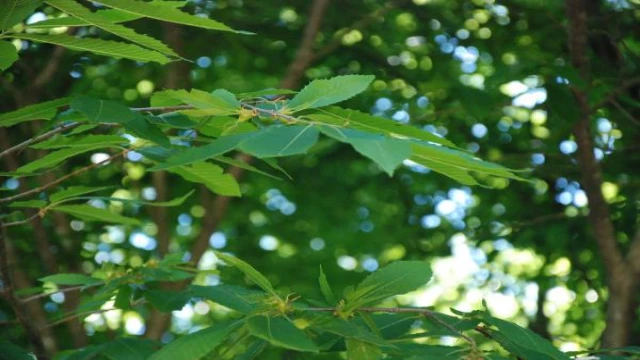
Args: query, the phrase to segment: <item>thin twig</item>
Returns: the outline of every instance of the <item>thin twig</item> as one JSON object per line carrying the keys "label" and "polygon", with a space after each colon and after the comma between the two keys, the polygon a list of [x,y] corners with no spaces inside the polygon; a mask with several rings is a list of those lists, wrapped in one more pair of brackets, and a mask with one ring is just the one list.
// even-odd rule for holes
{"label": "thin twig", "polygon": [[60,289],[58,289],[55,291],[48,293],[44,293],[35,295],[21,299],[20,300],[24,303],[32,301],[49,296],[50,296],[57,293],[64,293],[77,290],[80,290],[92,287],[103,285],[102,281],[99,283],[86,285],[69,287]]}
{"label": "thin twig", "polygon": [[624,82],[603,99],[591,107],[591,111],[595,111],[604,105],[610,102],[626,91],[630,88],[640,83],[640,77],[635,77]]}
{"label": "thin twig", "polygon": [[634,116],[621,106],[619,102],[615,99],[611,99],[610,102],[613,106],[625,116],[629,120],[637,125],[640,125],[640,120],[636,119]]}
{"label": "thin twig", "polygon": [[79,169],[73,172],[61,177],[56,180],[46,184],[22,193],[12,196],[0,199],[0,203],[4,203],[12,201],[36,193],[40,192],[52,187],[80,174],[93,169],[103,164],[113,160],[127,153],[130,149],[125,149],[117,154],[113,155],[106,159]]}
{"label": "thin twig", "polygon": [[29,139],[21,143],[0,152],[0,158],[1,158],[11,153],[22,149],[28,146],[33,143],[40,141],[45,140],[57,134],[76,127],[82,124],[78,122],[71,122],[73,123],[64,124],[57,128],[37,136]]}
{"label": "thin twig", "polygon": [[177,105],[177,106],[155,107],[149,107],[131,108],[130,110],[134,111],[147,112],[168,112],[180,110],[194,109],[195,108],[191,105]]}
{"label": "thin twig", "polygon": [[[438,318],[437,313],[431,310],[420,308],[397,308],[375,307],[360,307],[353,310],[356,311],[371,313],[375,313],[379,312],[386,313],[413,313],[422,315],[450,331],[458,335],[472,346],[473,350],[477,348],[476,342],[470,337],[456,329],[454,327]],[[318,307],[314,308],[306,308],[300,309],[303,311],[328,312],[335,313],[338,309],[334,307]]]}
{"label": "thin twig", "polygon": [[0,225],[0,227],[5,228],[13,226],[21,225],[29,222],[35,219],[40,216],[40,213],[38,212],[37,211],[34,215],[26,219],[21,220],[12,222],[4,223]]}
{"label": "thin twig", "polygon": [[83,312],[64,317],[58,320],[48,324],[41,328],[41,330],[44,329],[49,328],[68,321],[87,315],[98,314],[107,312],[115,310],[118,310],[118,308],[109,308],[107,309],[103,309]]}

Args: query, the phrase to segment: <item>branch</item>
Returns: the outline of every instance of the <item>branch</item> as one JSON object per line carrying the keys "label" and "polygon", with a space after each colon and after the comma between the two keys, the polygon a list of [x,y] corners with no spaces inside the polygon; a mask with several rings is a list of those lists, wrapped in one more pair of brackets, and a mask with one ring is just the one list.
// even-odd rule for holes
{"label": "branch", "polygon": [[46,358],[47,348],[40,333],[32,323],[28,314],[22,306],[19,300],[15,295],[13,278],[10,269],[9,258],[13,252],[11,246],[8,242],[4,226],[0,226],[0,278],[3,284],[3,291],[2,293],[14,312],[19,322],[24,329],[30,342],[34,347],[38,358]]}
{"label": "branch", "polygon": [[73,172],[59,178],[54,181],[38,187],[13,196],[7,197],[0,199],[0,203],[4,203],[12,201],[21,198],[43,191],[61,183],[65,181],[82,173],[86,172],[126,154],[130,149],[125,149],[117,154],[113,155],[106,159],[79,169]]}
{"label": "branch", "polygon": [[625,260],[627,264],[629,264],[634,274],[629,276],[637,279],[640,275],[640,225],[637,226],[636,232],[631,242],[628,253]]}
{"label": "branch", "polygon": [[[602,337],[602,347],[608,347],[615,348],[627,345],[630,336],[632,315],[634,311],[632,305],[638,282],[633,276],[628,273],[628,267],[633,265],[627,264],[618,245],[615,231],[608,206],[601,189],[603,181],[602,169],[594,154],[594,144],[590,122],[592,113],[588,103],[588,96],[585,90],[577,89],[572,89],[575,98],[580,110],[579,118],[573,128],[573,133],[578,145],[577,156],[581,178],[581,184],[584,188],[588,200],[589,218],[597,245],[605,267],[609,297],[607,302],[606,321],[606,327]],[[569,24],[569,46],[571,63],[579,72],[581,77],[588,83],[589,75],[587,51],[587,17],[586,0],[567,0],[565,9]]]}
{"label": "branch", "polygon": [[620,86],[615,89],[608,95],[602,100],[594,105],[591,109],[593,112],[606,104],[610,102],[625,92],[630,88],[640,83],[640,77],[636,77],[623,82]]}
{"label": "branch", "polygon": [[297,88],[306,70],[313,61],[315,57],[313,50],[314,44],[327,8],[329,0],[315,0],[312,4],[307,24],[304,31],[302,40],[294,59],[290,64],[287,70],[284,79],[280,82],[280,87],[288,89]]}
{"label": "branch", "polygon": [[1,158],[9,154],[22,149],[36,142],[42,141],[47,139],[55,135],[70,129],[77,127],[83,123],[77,122],[73,122],[66,124],[64,124],[57,128],[49,131],[42,134],[29,139],[21,143],[0,152],[0,158]]}
{"label": "branch", "polygon": [[32,301],[49,296],[50,296],[57,293],[64,293],[73,291],[77,290],[81,290],[92,287],[103,285],[103,283],[98,283],[96,284],[91,284],[87,285],[75,286],[59,289],[49,293],[44,293],[31,296],[26,298],[20,299],[20,301],[24,303]]}

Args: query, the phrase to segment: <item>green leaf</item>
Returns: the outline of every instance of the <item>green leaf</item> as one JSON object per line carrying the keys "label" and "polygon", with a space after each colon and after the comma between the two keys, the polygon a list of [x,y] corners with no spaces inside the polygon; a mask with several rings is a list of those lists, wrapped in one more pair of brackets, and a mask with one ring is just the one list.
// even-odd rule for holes
{"label": "green leaf", "polygon": [[241,322],[237,322],[225,321],[216,324],[207,328],[181,337],[171,342],[155,353],[150,356],[147,360],[178,360],[201,359],[212,351],[225,340],[230,333],[240,327]]}
{"label": "green leaf", "polygon": [[138,113],[134,113],[134,117],[123,124],[127,131],[139,138],[147,140],[167,148],[171,146],[170,140],[168,138],[162,131],[145,117]]}
{"label": "green leaf", "polygon": [[203,286],[191,285],[188,291],[195,297],[200,297],[214,302],[226,307],[244,314],[248,314],[258,310],[263,306],[264,300],[269,296],[263,292],[231,285]]}
{"label": "green leaf", "polygon": [[181,24],[213,30],[228,31],[247,34],[249,33],[234,30],[227,26],[217,21],[210,19],[191,15],[176,9],[143,2],[135,0],[101,0],[96,2],[112,8],[145,17],[173,23]]}
{"label": "green leaf", "polygon": [[[73,17],[63,17],[57,18],[49,19],[26,25],[25,27],[34,29],[43,28],[68,27],[72,27],[89,26],[89,23]],[[98,15],[112,23],[119,23],[126,22],[142,18],[144,16],[129,13],[113,9],[108,9],[106,10],[101,10],[95,11]],[[187,1],[156,0],[152,2],[155,5],[167,6],[177,8],[185,6]]]}
{"label": "green leaf", "polygon": [[404,294],[414,290],[426,284],[431,279],[432,273],[429,263],[418,261],[397,261],[374,272],[357,285],[356,290],[346,298],[347,308],[351,310],[361,306],[376,303],[391,296]]}
{"label": "green leaf", "polygon": [[273,345],[299,351],[316,352],[320,349],[307,337],[305,333],[296,327],[289,321],[282,317],[277,317],[273,318],[261,315],[256,315],[246,319],[247,326],[251,334],[268,341]]}
{"label": "green leaf", "polygon": [[240,149],[245,152],[260,158],[267,157],[274,157],[287,156],[306,153],[317,141],[319,132],[315,126],[309,125],[304,126],[294,125],[275,125],[260,131],[249,140],[245,141],[240,144]]}
{"label": "green leaf", "polygon": [[146,359],[154,353],[158,347],[158,343],[152,340],[137,338],[115,338],[117,339],[102,344],[105,346],[100,350],[100,355],[105,357],[110,360],[137,359]]}
{"label": "green leaf", "polygon": [[162,312],[169,312],[182,309],[187,302],[193,297],[192,293],[188,291],[177,291],[151,290],[144,291],[144,298],[148,301],[157,309]]}
{"label": "green leaf", "polygon": [[39,149],[48,149],[68,147],[81,147],[87,145],[115,146],[120,146],[129,144],[129,140],[121,136],[113,135],[86,135],[81,137],[65,136],[57,136],[43,142],[32,145],[29,147]]}
{"label": "green leaf", "polygon": [[24,349],[5,340],[0,340],[0,360],[37,360],[36,356]]}
{"label": "green leaf", "polygon": [[82,274],[56,274],[37,279],[42,282],[51,282],[57,285],[93,285],[97,284],[102,283],[102,280],[95,278]]}
{"label": "green leaf", "polygon": [[[452,336],[459,337],[462,332],[474,330],[481,320],[469,318],[461,318],[440,313],[436,313],[432,316],[438,320],[435,320],[431,317],[425,317],[422,321],[422,328],[427,332],[429,336]],[[447,327],[443,325],[443,323],[458,331],[458,333],[454,332]]]}
{"label": "green leaf", "polygon": [[293,112],[309,108],[316,108],[325,106],[344,101],[366,90],[375,77],[371,75],[345,75],[326,79],[315,80],[310,83],[288,102],[286,107]]}
{"label": "green leaf", "polygon": [[166,281],[170,281],[174,282],[193,278],[195,276],[193,273],[184,271],[178,269],[165,267],[166,268],[143,268],[139,270],[145,282]]}
{"label": "green leaf", "polygon": [[483,313],[481,317],[482,321],[490,325],[495,326],[498,330],[489,329],[492,338],[508,351],[512,354],[528,360],[545,360],[549,359],[558,360],[569,360],[570,356],[560,351],[547,340],[530,330],[513,323],[493,317],[487,313]]}
{"label": "green leaf", "polygon": [[321,291],[327,303],[332,306],[336,304],[337,302],[334,294],[327,280],[327,278],[324,272],[323,271],[322,266],[320,266],[320,270],[319,283]]}
{"label": "green leaf", "polygon": [[73,0],[46,0],[46,3],[74,17],[86,22],[91,25],[110,33],[125,39],[129,41],[174,57],[180,57],[173,50],[163,43],[156,39],[138,33],[124,26],[112,23],[109,19],[104,18],[98,13],[94,13],[80,4]]}
{"label": "green leaf", "polygon": [[0,41],[0,71],[3,71],[9,68],[14,62],[18,60],[18,53],[16,48],[11,42],[5,41]]}
{"label": "green leaf", "polygon": [[41,5],[42,1],[40,0],[3,0],[0,9],[0,32],[9,29],[33,13],[37,7]]}
{"label": "green leaf", "polygon": [[167,169],[178,166],[190,164],[218,156],[230,151],[239,146],[242,142],[256,135],[254,133],[247,133],[221,137],[204,146],[194,147],[188,149],[180,152],[173,156],[169,157],[166,161],[151,168],[150,171],[154,171]]}
{"label": "green leaf", "polygon": [[284,95],[288,95],[297,94],[297,92],[289,89],[279,89],[270,88],[266,89],[257,91],[237,94],[238,98],[244,99],[257,98],[261,98],[269,96]]}
{"label": "green leaf", "polygon": [[116,123],[123,124],[133,119],[136,115],[129,108],[120,103],[115,101],[95,99],[91,97],[83,95],[80,95],[73,98],[70,105],[72,109],[79,111],[87,117],[90,123]]}
{"label": "green leaf", "polygon": [[204,111],[194,110],[181,110],[180,113],[191,116],[220,115],[229,115],[236,114],[240,109],[240,102],[236,99],[235,95],[223,89],[216,90],[211,93],[196,89],[192,89],[190,92],[183,90],[166,90],[154,94],[151,100],[151,106],[174,106],[180,104],[192,105],[196,109],[200,109]]}
{"label": "green leaf", "polygon": [[312,318],[314,328],[334,334],[338,335],[341,337],[354,339],[378,345],[387,345],[386,341],[366,328],[349,320],[345,320],[328,314],[323,314],[310,317]]}
{"label": "green leaf", "polygon": [[220,259],[232,266],[237,267],[241,271],[252,281],[262,289],[267,292],[273,295],[277,295],[272,285],[267,278],[250,265],[242,260],[230,255],[220,252],[215,252],[216,256]]}
{"label": "green leaf", "polygon": [[346,339],[347,354],[347,358],[351,360],[376,360],[382,358],[382,353],[379,347],[373,344],[355,339],[351,338]]}
{"label": "green leaf", "polygon": [[391,120],[375,116],[350,109],[345,109],[337,107],[331,107],[323,109],[322,113],[305,115],[305,118],[324,124],[350,128],[363,131],[381,134],[398,138],[411,138],[430,142],[454,148],[456,147],[453,143],[446,139],[427,131]]}
{"label": "green leaf", "polygon": [[277,180],[281,180],[281,178],[261,170],[255,167],[250,164],[233,158],[225,157],[219,156],[221,157],[215,157],[213,160],[236,167],[252,172],[260,174],[264,176],[272,178]]}
{"label": "green leaf", "polygon": [[208,189],[215,193],[226,196],[241,196],[239,185],[233,176],[229,174],[224,174],[222,168],[213,164],[205,162],[198,162],[190,165],[171,168],[169,171],[179,175],[188,181],[204,184]]}
{"label": "green leaf", "polygon": [[419,165],[427,167],[427,168],[446,176],[465,185],[478,185],[477,180],[472,176],[471,176],[467,170],[454,166],[446,164],[439,162],[433,161],[427,158],[419,156],[413,156],[409,159]]}
{"label": "green leaf", "polygon": [[123,216],[104,209],[97,208],[89,205],[58,205],[50,208],[50,210],[63,212],[73,216],[81,220],[89,222],[102,222],[123,224],[132,225],[139,225],[140,221],[137,219]]}
{"label": "green leaf", "polygon": [[17,172],[30,172],[41,169],[53,167],[69,159],[70,157],[98,149],[104,148],[104,146],[100,144],[88,145],[70,148],[66,148],[52,152],[35,161],[29,163],[17,169]]}
{"label": "green leaf", "polygon": [[[519,180],[525,180],[514,174],[512,170],[493,163],[487,162],[477,158],[465,152],[432,145],[425,143],[413,143],[412,148],[413,155],[410,159],[420,164],[427,166],[435,163],[437,167],[432,167],[433,170],[440,172],[457,180],[460,179],[466,182],[471,182],[469,172],[470,171],[501,177]],[[456,171],[448,173],[452,169]]]}
{"label": "green leaf", "polygon": [[61,98],[24,107],[11,112],[0,114],[0,127],[5,127],[20,123],[27,121],[38,120],[49,120],[55,116],[58,108],[69,104],[72,98]]}
{"label": "green leaf", "polygon": [[166,147],[170,147],[170,141],[158,127],[148,121],[143,115],[132,111],[127,107],[120,103],[113,101],[96,99],[83,95],[75,97],[71,103],[71,107],[85,115],[91,123],[115,123],[122,124],[129,132],[137,137],[151,141],[159,145]]}
{"label": "green leaf", "polygon": [[136,45],[107,40],[88,38],[77,38],[72,36],[62,35],[45,35],[21,33],[12,34],[13,37],[36,42],[47,43],[61,46],[72,50],[81,51],[87,51],[99,55],[106,56],[118,59],[122,58],[137,61],[146,62],[150,61],[165,64],[171,61],[168,57],[156,51],[150,50]]}
{"label": "green leaf", "polygon": [[9,204],[9,207],[14,208],[42,208],[46,206],[48,202],[41,200],[29,200],[25,201],[19,201],[13,202]]}
{"label": "green leaf", "polygon": [[411,146],[410,142],[381,135],[373,134],[368,134],[360,131],[347,129],[341,129],[333,127],[323,126],[320,129],[324,134],[337,140],[351,144],[357,152],[372,160],[377,164],[391,177],[395,170],[403,161],[411,156]]}

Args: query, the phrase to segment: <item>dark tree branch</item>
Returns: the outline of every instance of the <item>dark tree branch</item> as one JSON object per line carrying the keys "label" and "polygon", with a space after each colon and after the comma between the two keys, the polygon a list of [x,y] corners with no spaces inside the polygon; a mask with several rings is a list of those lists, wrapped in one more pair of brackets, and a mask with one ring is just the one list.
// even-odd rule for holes
{"label": "dark tree branch", "polygon": [[[588,95],[585,90],[573,89],[574,95],[580,110],[579,118],[573,128],[573,134],[578,145],[577,158],[582,179],[581,183],[587,196],[589,204],[589,219],[598,248],[607,272],[606,276],[609,293],[606,316],[606,328],[602,338],[602,346],[609,348],[621,347],[628,343],[633,315],[633,295],[637,289],[638,278],[630,273],[628,266],[617,243],[615,230],[610,216],[610,212],[601,190],[603,179],[602,169],[594,154],[594,143],[590,125],[591,115],[591,110],[588,103]],[[587,23],[588,17],[586,0],[567,0],[566,5],[566,14],[569,21],[569,46],[571,62],[586,82],[590,76],[587,54]]]}

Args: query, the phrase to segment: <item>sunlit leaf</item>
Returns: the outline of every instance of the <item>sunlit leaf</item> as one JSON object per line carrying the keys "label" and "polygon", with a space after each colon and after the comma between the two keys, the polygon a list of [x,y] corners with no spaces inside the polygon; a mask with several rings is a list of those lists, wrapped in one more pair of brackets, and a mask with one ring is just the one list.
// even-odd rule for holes
{"label": "sunlit leaf", "polygon": [[347,354],[347,358],[351,360],[376,360],[382,358],[382,353],[379,347],[373,344],[355,339],[351,338],[346,339]]}
{"label": "sunlit leaf", "polygon": [[411,156],[411,144],[407,141],[376,134],[372,134],[354,130],[346,129],[342,129],[326,126],[320,128],[324,134],[342,142],[348,143],[352,145],[356,151],[377,163],[389,176],[392,176],[394,171],[403,161]]}
{"label": "sunlit leaf", "polygon": [[45,277],[39,278],[39,281],[44,282],[49,282],[53,283],[57,285],[93,285],[98,284],[103,281],[83,274],[56,274],[54,275],[47,276]]}
{"label": "sunlit leaf", "polygon": [[68,105],[72,98],[61,98],[24,107],[14,111],[0,114],[0,126],[3,127],[9,126],[27,121],[38,120],[49,120],[55,116],[58,108]]}
{"label": "sunlit leaf", "polygon": [[89,38],[78,38],[66,35],[47,35],[20,33],[12,34],[13,37],[36,42],[58,45],[72,50],[81,51],[87,51],[98,55],[107,56],[119,59],[128,59],[136,61],[149,62],[149,61],[156,62],[163,64],[170,62],[169,58],[159,52],[147,49],[136,45],[108,40]]}
{"label": "sunlit leaf", "polygon": [[249,140],[245,141],[240,144],[240,149],[247,153],[261,158],[266,157],[275,157],[288,156],[306,153],[317,141],[319,132],[317,128],[311,125],[303,126],[298,125],[284,126],[275,125],[277,126],[271,126],[259,132]]}
{"label": "sunlit leaf", "polygon": [[320,266],[320,270],[319,283],[321,291],[324,297],[326,302],[330,305],[335,305],[337,301],[329,284],[326,276],[324,272],[323,271],[322,266]]}
{"label": "sunlit leaf", "polygon": [[223,169],[216,165],[205,162],[197,162],[190,165],[170,168],[169,171],[179,175],[189,181],[203,184],[210,190],[215,193],[226,196],[241,196],[239,185],[232,175],[223,173]]}
{"label": "sunlit leaf", "polygon": [[137,33],[131,29],[111,22],[109,19],[102,17],[99,13],[95,13],[73,0],[46,0],[47,4],[60,10],[93,26],[137,44],[160,52],[172,56],[178,57],[178,55],[170,48],[159,40]]}
{"label": "sunlit leaf", "polygon": [[237,268],[245,274],[248,278],[265,291],[272,294],[277,296],[273,287],[269,280],[252,266],[247,263],[246,262],[235,257],[221,252],[216,252],[216,256],[228,264]]}
{"label": "sunlit leaf", "polygon": [[355,110],[336,107],[329,107],[321,110],[319,113],[305,115],[305,117],[322,124],[331,125],[341,128],[347,128],[402,138],[411,138],[430,142],[450,147],[456,147],[453,143],[446,139],[427,131],[391,120],[368,114]]}
{"label": "sunlit leaf", "polygon": [[397,261],[374,272],[358,284],[354,292],[346,298],[348,309],[353,309],[358,307],[376,303],[388,297],[407,293],[425,285],[431,279],[432,273],[429,263],[418,261]]}
{"label": "sunlit leaf", "polygon": [[371,75],[346,75],[325,79],[314,80],[306,86],[287,103],[286,107],[291,111],[298,111],[309,108],[316,108],[325,106],[344,101],[366,90],[375,77]]}
{"label": "sunlit leaf", "polygon": [[145,17],[151,18],[163,21],[181,24],[213,30],[237,32],[238,33],[247,33],[245,32],[237,31],[217,21],[204,17],[194,16],[173,8],[158,5],[136,0],[101,0],[96,2],[115,9]]}
{"label": "sunlit leaf", "polygon": [[227,285],[224,284],[215,286],[202,286],[192,285],[188,291],[195,297],[203,298],[214,302],[244,314],[248,314],[259,309],[263,306],[264,301],[268,295],[263,292],[232,285]]}

